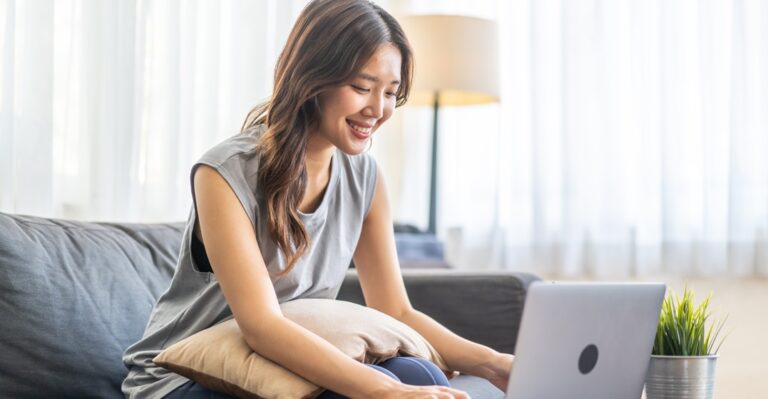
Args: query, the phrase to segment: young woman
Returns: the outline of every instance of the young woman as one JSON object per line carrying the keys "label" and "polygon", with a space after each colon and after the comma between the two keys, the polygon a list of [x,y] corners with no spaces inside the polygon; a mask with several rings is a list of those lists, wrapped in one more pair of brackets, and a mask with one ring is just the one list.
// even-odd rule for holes
{"label": "young woman", "polygon": [[396,318],[418,331],[437,349],[451,369],[485,378],[504,391],[514,357],[461,338],[411,306],[399,270],[385,182],[373,159],[366,152],[376,131],[408,97],[412,72],[412,53],[400,26],[391,15],[367,0],[314,0],[307,5],[296,22],[276,66],[272,99],[252,110],[241,133],[210,149],[192,169],[193,205],[172,286],[157,301],[142,339],[127,349],[123,360],[130,371],[121,388],[128,397],[177,398],[227,397],[153,364],[152,359],[168,346],[234,315],[248,345],[255,351],[327,390],[320,398],[468,398],[466,393],[450,388],[447,379],[435,365],[423,359],[400,357],[375,365],[365,365],[350,358],[324,340],[282,316],[279,303],[302,297],[336,298],[350,260],[354,259],[367,305]]}

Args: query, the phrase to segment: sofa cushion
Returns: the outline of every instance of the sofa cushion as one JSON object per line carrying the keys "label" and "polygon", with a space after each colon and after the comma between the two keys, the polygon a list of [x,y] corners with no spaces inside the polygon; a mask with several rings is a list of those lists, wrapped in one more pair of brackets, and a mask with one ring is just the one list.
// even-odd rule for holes
{"label": "sofa cushion", "polygon": [[167,288],[175,267],[183,224],[120,224],[76,222],[0,213],[0,318],[4,321],[0,333],[0,385],[4,397],[22,398],[55,397],[60,398],[121,397],[120,385],[127,372],[121,360],[123,350],[141,337],[155,299]]}
{"label": "sofa cushion", "polygon": [[[253,351],[244,340],[237,322],[231,318],[223,322],[197,333],[174,344],[153,359],[156,364],[196,381],[201,385],[210,389],[245,398],[311,398],[322,392],[322,388]],[[437,365],[450,380],[458,373],[450,370],[436,350],[414,329],[392,317],[374,309],[349,302],[320,298],[302,298],[280,304],[283,315],[290,320],[323,338],[348,356],[362,363],[376,364],[397,356],[413,356],[427,359]]]}

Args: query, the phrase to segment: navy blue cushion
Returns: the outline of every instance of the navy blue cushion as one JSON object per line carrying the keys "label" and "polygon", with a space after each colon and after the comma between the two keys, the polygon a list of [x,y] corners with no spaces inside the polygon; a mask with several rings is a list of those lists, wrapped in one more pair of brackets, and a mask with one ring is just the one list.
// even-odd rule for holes
{"label": "navy blue cushion", "polygon": [[0,329],[0,391],[3,397],[22,398],[54,397],[59,398],[122,397],[120,385],[127,372],[121,360],[122,351],[141,337],[155,300],[167,287],[174,271],[184,224],[119,224],[75,222],[0,213],[0,319],[4,325]]}
{"label": "navy blue cushion", "polygon": [[418,233],[407,233],[404,232],[395,234],[398,257],[401,262],[430,260],[439,261],[445,261],[443,242],[439,240],[434,235]]}

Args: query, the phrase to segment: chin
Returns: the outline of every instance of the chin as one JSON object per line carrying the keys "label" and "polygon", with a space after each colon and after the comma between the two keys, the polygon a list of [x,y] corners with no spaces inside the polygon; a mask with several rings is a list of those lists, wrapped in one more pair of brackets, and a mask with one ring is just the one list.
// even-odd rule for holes
{"label": "chin", "polygon": [[350,146],[344,146],[336,147],[340,150],[346,154],[352,156],[359,155],[365,152],[367,145],[361,148],[357,146],[353,145],[348,145]]}
{"label": "chin", "polygon": [[358,155],[364,153],[369,148],[373,133],[365,140],[361,140],[353,136],[344,122],[345,126],[340,131],[334,138],[330,140],[338,150],[339,150],[350,156]]}
{"label": "chin", "polygon": [[342,140],[336,147],[340,150],[348,155],[358,155],[363,153],[370,147],[370,138],[364,141],[360,141],[355,139],[347,140]]}

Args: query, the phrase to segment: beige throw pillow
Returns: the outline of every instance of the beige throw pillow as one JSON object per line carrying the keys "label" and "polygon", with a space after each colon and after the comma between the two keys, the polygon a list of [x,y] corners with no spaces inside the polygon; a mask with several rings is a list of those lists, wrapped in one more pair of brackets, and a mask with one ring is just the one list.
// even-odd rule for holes
{"label": "beige throw pillow", "polygon": [[[288,398],[314,398],[325,390],[254,352],[246,343],[235,320],[229,319],[180,341],[166,349],[153,359],[156,364],[193,380],[207,388],[243,398],[277,399]],[[286,317],[325,339],[349,356],[361,362],[374,364],[396,356],[413,356],[430,360],[442,370],[450,380],[457,372],[449,370],[441,356],[419,333],[403,323],[377,310],[349,302],[329,299],[316,299],[304,298],[280,304],[282,312]]]}

